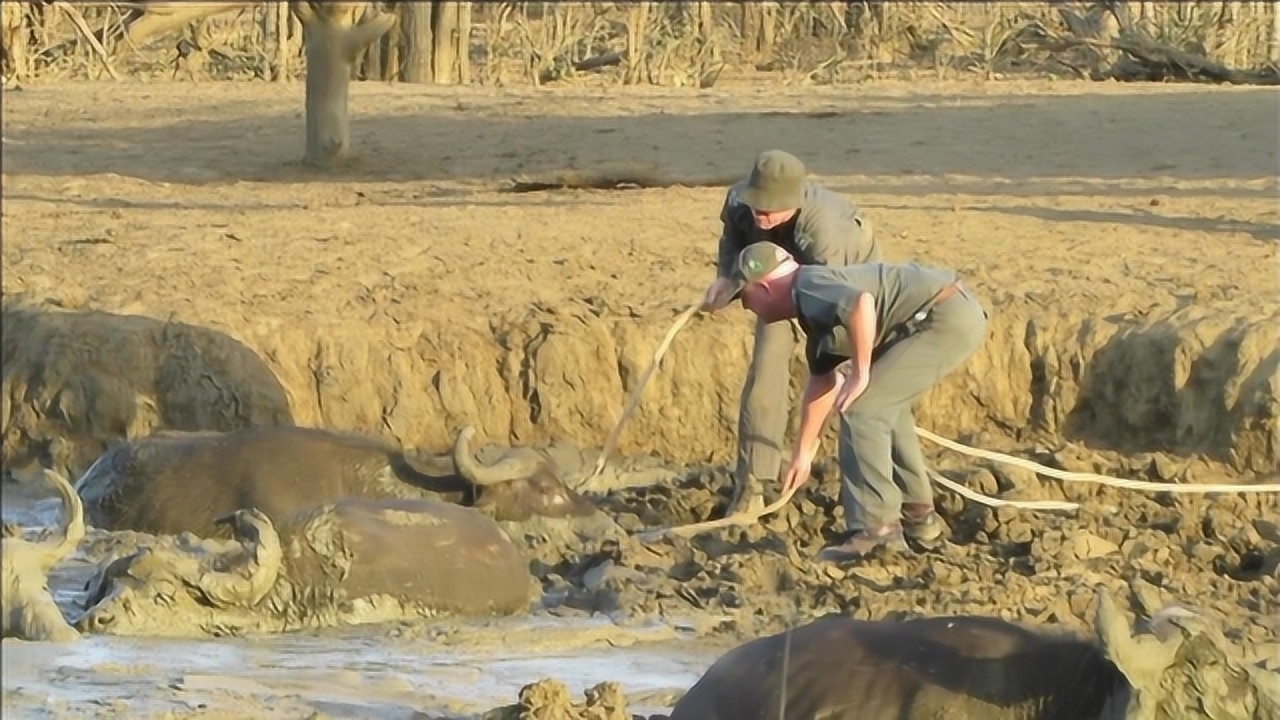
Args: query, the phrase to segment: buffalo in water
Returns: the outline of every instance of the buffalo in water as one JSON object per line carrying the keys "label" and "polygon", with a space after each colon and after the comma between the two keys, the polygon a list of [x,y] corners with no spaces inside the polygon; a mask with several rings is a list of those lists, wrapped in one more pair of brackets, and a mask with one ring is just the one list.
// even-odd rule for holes
{"label": "buffalo in water", "polygon": [[750,641],[719,658],[675,706],[669,720],[931,720],[940,718],[1008,720],[1280,720],[1280,675],[1250,667],[1232,657],[1223,636],[1193,613],[1175,606],[1155,614],[1151,624],[1154,635],[1132,634],[1127,619],[1103,589],[1098,591],[1094,640],[1025,627],[996,618],[972,616],[938,617],[892,622],[829,616],[786,632]]}
{"label": "buffalo in water", "polygon": [[191,636],[275,632],[443,615],[477,617],[525,612],[537,600],[539,588],[522,553],[494,520],[464,506],[427,499],[381,499],[347,498],[299,513],[277,524],[258,509],[240,509],[216,521],[232,529],[233,540],[199,539],[190,534],[160,538],[131,554],[104,562],[87,587],[84,614],[74,623],[81,631],[98,634]]}
{"label": "buffalo in water", "polygon": [[166,432],[116,443],[98,458],[75,485],[84,500],[91,525],[109,530],[129,530],[167,536],[187,532],[205,536],[220,534],[213,520],[244,508],[255,508],[277,522],[319,505],[353,497],[372,499],[437,499],[473,507],[499,521],[521,522],[533,518],[580,518],[597,512],[594,505],[562,483],[556,465],[539,450],[510,448],[491,466],[479,464],[469,448],[475,429],[467,426],[458,435],[451,456],[415,456],[371,438],[316,428],[277,426],[248,428],[229,432]]}
{"label": "buffalo in water", "polygon": [[82,503],[68,481],[54,472],[42,469],[43,477],[54,486],[62,500],[64,516],[63,525],[53,536],[40,542],[32,542],[19,537],[20,530],[6,528],[0,557],[3,579],[0,598],[0,622],[3,637],[35,641],[65,642],[75,640],[79,634],[67,622],[54,600],[47,586],[48,573],[60,562],[75,551],[86,533]]}

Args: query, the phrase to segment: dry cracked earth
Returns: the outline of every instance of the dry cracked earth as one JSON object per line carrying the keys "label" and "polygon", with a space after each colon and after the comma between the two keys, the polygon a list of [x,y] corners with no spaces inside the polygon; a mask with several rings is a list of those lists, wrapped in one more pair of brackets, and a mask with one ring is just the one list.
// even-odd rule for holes
{"label": "dry cracked earth", "polygon": [[[1280,306],[1276,297],[1275,94],[1253,89],[1036,83],[871,84],[845,88],[785,88],[740,84],[703,92],[644,89],[449,90],[364,84],[353,87],[355,167],[322,179],[299,168],[302,88],[290,85],[135,83],[34,85],[7,95],[4,108],[4,459],[9,468],[40,457],[81,473],[113,437],[175,426],[219,427],[285,421],[365,432],[411,446],[443,450],[465,423],[496,444],[599,447],[674,315],[696,299],[712,276],[719,204],[726,183],[743,173],[758,150],[780,146],[807,160],[812,174],[865,206],[890,258],[954,267],[992,310],[985,346],[921,402],[919,426],[971,446],[1013,454],[1051,467],[1166,483],[1276,483]],[[555,619],[607,617],[638,634],[662,619],[720,648],[831,611],[867,618],[974,612],[1085,630],[1096,584],[1107,584],[1138,617],[1174,601],[1209,612],[1253,662],[1280,663],[1280,507],[1275,494],[1147,492],[1065,481],[924,444],[938,471],[972,489],[1001,499],[1064,499],[1082,504],[1077,513],[995,509],[937,490],[949,542],[839,568],[815,563],[814,554],[842,528],[830,428],[815,481],[787,508],[758,525],[645,545],[625,536],[601,547],[531,547]],[[666,467],[660,483],[602,490],[595,499],[627,531],[718,517],[726,504],[738,392],[748,359],[751,323],[741,308],[693,321],[677,339],[621,439],[620,451]],[[194,710],[150,688],[82,716],[73,703],[48,703],[6,688],[5,709],[35,717],[324,716],[304,691],[220,695],[225,705]],[[486,717],[631,717],[627,702],[661,710],[664,700],[627,695],[627,678],[583,692],[558,683],[552,666],[545,682],[504,690],[515,704]],[[658,187],[507,192],[510,178],[646,178]],[[370,630],[390,644],[460,632],[437,626]],[[404,687],[396,708],[381,717],[446,717]],[[52,397],[39,373],[79,390]],[[127,541],[97,537],[87,556]]]}

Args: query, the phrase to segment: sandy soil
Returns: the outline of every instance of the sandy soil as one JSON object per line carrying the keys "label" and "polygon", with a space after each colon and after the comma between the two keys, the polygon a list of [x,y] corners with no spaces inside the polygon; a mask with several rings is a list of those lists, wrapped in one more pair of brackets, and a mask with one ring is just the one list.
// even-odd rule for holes
{"label": "sandy soil", "polygon": [[[369,432],[411,445],[443,448],[463,423],[504,444],[601,443],[674,314],[698,297],[711,277],[722,187],[766,147],[783,147],[805,158],[814,174],[866,206],[890,257],[955,267],[993,309],[990,341],[922,404],[920,424],[948,437],[1066,467],[1146,479],[1234,482],[1276,478],[1280,304],[1276,297],[1275,94],[1266,90],[1033,83],[781,88],[463,91],[369,84],[353,87],[355,168],[320,178],[301,169],[301,86],[129,83],[37,85],[4,96],[4,462],[17,464],[43,452],[81,472],[112,436],[164,426],[226,427],[271,418]],[[806,561],[839,524],[830,466],[801,503],[762,527],[667,546],[654,557],[625,557],[619,565],[663,582],[618,581],[610,590],[635,619],[699,613],[734,617],[707,627],[744,638],[810,613],[981,612],[1082,627],[1093,581],[1127,587],[1135,599],[1193,602],[1228,620],[1247,653],[1275,652],[1280,509],[1273,495],[1154,495],[1059,483],[947,453],[934,455],[941,470],[979,490],[1084,501],[1077,518],[985,511],[944,494],[941,504],[958,542],[935,554],[830,573]],[[652,452],[674,464],[714,466],[728,459],[750,335],[747,313],[737,308],[695,322],[678,338],[621,442],[622,452]],[[215,715],[144,697],[170,680],[131,666],[129,651],[95,638],[84,653],[5,644],[5,716],[82,716],[83,686],[134,672],[130,717]],[[708,517],[723,502],[724,468],[692,470],[679,485],[613,495],[605,503],[625,527]],[[642,174],[698,187],[506,193],[508,179],[568,172]],[[274,689],[299,701],[279,718],[322,712],[323,693]],[[397,707],[437,713],[414,684],[401,688]],[[628,677],[626,669],[570,680],[575,694],[597,679]],[[254,688],[234,696],[259,708],[272,693]],[[10,680],[11,660],[26,662],[25,680]]]}

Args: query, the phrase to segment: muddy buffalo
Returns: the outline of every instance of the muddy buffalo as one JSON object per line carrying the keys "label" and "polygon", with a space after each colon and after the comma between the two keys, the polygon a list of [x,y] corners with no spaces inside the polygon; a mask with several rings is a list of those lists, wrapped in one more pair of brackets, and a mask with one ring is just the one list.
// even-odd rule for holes
{"label": "muddy buffalo", "polygon": [[371,499],[421,498],[442,500],[472,506],[499,521],[522,521],[534,516],[559,518],[588,515],[596,511],[594,505],[564,485],[553,462],[541,452],[526,448],[509,449],[492,466],[478,463],[469,446],[475,430],[468,426],[459,433],[451,456],[412,455],[373,438],[315,428],[278,426],[241,429],[233,432],[167,432],[120,442],[108,449],[81,477],[75,487],[85,503],[91,525],[110,530],[124,530],[171,535],[187,531],[203,536],[219,534],[212,520],[243,508],[256,508],[277,522],[319,504],[351,497]]}
{"label": "muddy buffalo", "polygon": [[523,555],[493,519],[459,505],[426,499],[381,499],[347,498],[294,516],[278,526],[257,509],[240,509],[216,521],[233,529],[233,540],[198,539],[191,535],[157,537],[148,546],[128,555],[104,562],[86,588],[85,612],[75,623],[81,631],[100,634],[188,636],[272,632],[444,615],[477,617],[526,612],[539,593]]}
{"label": "muddy buffalo", "polygon": [[44,478],[54,486],[62,500],[64,511],[64,520],[61,528],[48,539],[40,542],[31,542],[20,537],[20,529],[6,527],[0,557],[3,579],[0,615],[3,637],[37,641],[63,642],[74,640],[80,635],[67,622],[51,595],[47,585],[48,573],[60,562],[76,550],[86,531],[82,503],[67,480],[56,473],[44,469]]}
{"label": "muddy buffalo", "polygon": [[1280,678],[1233,660],[1221,635],[1192,613],[1176,608],[1158,613],[1151,624],[1163,637],[1131,634],[1127,619],[1104,591],[1099,591],[1095,640],[1035,630],[990,617],[960,616],[877,622],[829,616],[791,631],[748,642],[719,658],[675,706],[670,720],[766,720],[810,718],[833,720],[890,720],[936,718],[982,718],[986,720],[1222,720],[1234,719],[1275,720],[1280,717]]}

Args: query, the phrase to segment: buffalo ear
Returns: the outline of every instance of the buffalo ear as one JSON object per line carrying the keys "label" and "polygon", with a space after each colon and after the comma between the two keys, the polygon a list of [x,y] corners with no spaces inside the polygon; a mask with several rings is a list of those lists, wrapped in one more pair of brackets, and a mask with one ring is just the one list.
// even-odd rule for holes
{"label": "buffalo ear", "polygon": [[1165,639],[1149,636],[1138,637],[1133,634],[1127,614],[1119,608],[1103,586],[1097,588],[1097,604],[1095,618],[1095,633],[1104,653],[1126,677],[1132,687],[1139,690],[1155,691],[1164,672],[1172,666],[1184,639],[1183,633],[1173,633]]}

